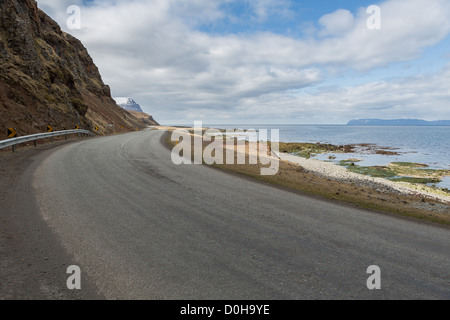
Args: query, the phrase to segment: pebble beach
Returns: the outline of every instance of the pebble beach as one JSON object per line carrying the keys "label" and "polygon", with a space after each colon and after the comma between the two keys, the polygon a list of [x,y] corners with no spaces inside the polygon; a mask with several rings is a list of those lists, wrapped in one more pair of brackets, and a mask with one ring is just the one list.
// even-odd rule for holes
{"label": "pebble beach", "polygon": [[350,172],[345,168],[336,164],[315,159],[308,159],[286,153],[281,153],[275,153],[281,160],[300,165],[302,167],[309,172],[326,178],[373,188],[378,191],[387,192],[394,192],[411,195],[417,195],[437,200],[445,203],[450,204],[450,196],[433,189],[424,186],[420,186],[402,182],[395,182],[382,178],[377,178],[368,176],[361,174]]}

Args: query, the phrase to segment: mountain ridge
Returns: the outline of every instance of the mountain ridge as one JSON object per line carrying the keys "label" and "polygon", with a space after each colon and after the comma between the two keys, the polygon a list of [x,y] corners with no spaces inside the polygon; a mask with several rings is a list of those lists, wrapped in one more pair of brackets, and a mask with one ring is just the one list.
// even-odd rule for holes
{"label": "mountain ridge", "polygon": [[370,126],[377,126],[375,125],[384,126],[450,126],[450,120],[444,120],[428,121],[420,119],[356,119],[348,121],[347,125],[349,126],[353,125]]}

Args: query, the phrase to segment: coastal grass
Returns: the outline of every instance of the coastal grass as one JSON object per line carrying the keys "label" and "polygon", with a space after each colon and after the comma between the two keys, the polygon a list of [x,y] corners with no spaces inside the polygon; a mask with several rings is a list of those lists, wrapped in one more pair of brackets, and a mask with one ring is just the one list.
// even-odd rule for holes
{"label": "coastal grass", "polygon": [[318,154],[324,153],[335,152],[341,153],[346,152],[351,152],[352,148],[351,146],[338,146],[330,144],[310,143],[285,143],[279,142],[279,149],[281,152],[288,153],[308,159]]}
{"label": "coastal grass", "polygon": [[392,178],[397,176],[398,175],[394,171],[389,168],[381,166],[366,167],[362,166],[353,165],[350,165],[346,166],[348,171],[374,177],[387,178]]}
{"label": "coastal grass", "polygon": [[413,163],[404,163],[394,162],[389,165],[394,171],[400,175],[404,175],[416,177],[433,178],[440,178],[444,176],[450,175],[450,170],[438,169],[427,169],[428,165]]}
{"label": "coastal grass", "polygon": [[400,177],[396,178],[392,178],[389,180],[393,181],[400,182],[406,182],[416,184],[424,184],[437,183],[441,182],[441,180],[437,178],[427,178],[409,177]]}
{"label": "coastal grass", "polygon": [[386,166],[359,166],[355,164],[354,159],[347,160],[339,161],[339,165],[346,167],[348,171],[374,177],[386,178],[392,181],[401,182],[406,182],[414,184],[425,184],[438,183],[442,181],[441,178],[445,176],[450,176],[450,170],[434,169],[423,169],[428,167],[427,165],[423,164],[408,162],[393,162]]}
{"label": "coastal grass", "polygon": [[[264,166],[260,164],[250,165],[246,154],[246,164],[214,164],[210,166],[233,173],[241,175],[288,190],[302,194],[306,194],[334,201],[338,201],[359,207],[378,211],[379,212],[407,217],[424,221],[433,222],[446,225],[450,225],[450,206],[439,201],[418,196],[401,194],[392,192],[385,192],[376,189],[347,182],[338,181],[319,176],[309,172],[299,165],[280,160],[280,166],[277,174],[270,176],[262,176],[260,171]],[[169,133],[166,140],[169,146],[174,146],[176,143],[171,141]],[[211,142],[203,142],[204,149]],[[237,156],[235,152],[235,163],[237,163]],[[279,151],[284,151],[281,147]]]}
{"label": "coastal grass", "polygon": [[428,165],[419,163],[409,162],[392,162],[391,165],[396,166],[411,168],[424,168],[428,167]]}

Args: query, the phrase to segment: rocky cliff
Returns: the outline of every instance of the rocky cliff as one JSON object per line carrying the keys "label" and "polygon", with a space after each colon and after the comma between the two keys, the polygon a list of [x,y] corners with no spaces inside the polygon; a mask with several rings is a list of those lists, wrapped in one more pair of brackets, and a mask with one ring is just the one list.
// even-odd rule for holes
{"label": "rocky cliff", "polygon": [[49,124],[56,130],[71,129],[76,125],[91,130],[98,125],[100,133],[119,132],[123,130],[134,130],[138,127],[142,127],[142,122],[126,111],[120,108],[111,97],[110,88],[103,83],[99,71],[86,49],[79,40],[61,30],[57,23],[38,8],[35,0],[1,0],[0,5],[0,141],[6,134],[6,128],[11,127],[16,129],[20,135],[43,132]]}

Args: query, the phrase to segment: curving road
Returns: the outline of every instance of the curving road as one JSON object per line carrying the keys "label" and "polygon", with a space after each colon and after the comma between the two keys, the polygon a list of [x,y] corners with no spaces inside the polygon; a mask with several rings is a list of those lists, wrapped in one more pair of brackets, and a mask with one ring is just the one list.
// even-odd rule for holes
{"label": "curving road", "polygon": [[[204,166],[184,165],[175,167],[170,160],[170,151],[161,142],[163,131],[147,131],[87,140],[66,145],[46,154],[33,171],[33,193],[41,215],[71,259],[69,263],[77,265],[101,295],[109,299],[416,299],[450,299],[450,233],[448,229],[376,213],[293,193]],[[371,264],[381,267],[381,290],[368,290],[366,270]]]}

